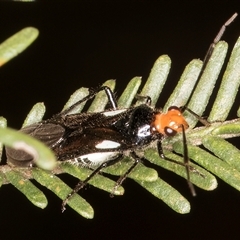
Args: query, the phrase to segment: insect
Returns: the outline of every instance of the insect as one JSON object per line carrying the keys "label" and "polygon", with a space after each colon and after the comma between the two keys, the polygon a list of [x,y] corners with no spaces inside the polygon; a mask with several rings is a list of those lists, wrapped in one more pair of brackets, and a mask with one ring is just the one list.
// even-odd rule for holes
{"label": "insect", "polygon": [[[104,168],[120,161],[126,154],[134,160],[132,165],[123,176],[118,179],[116,186],[121,185],[128,175],[143,158],[137,153],[156,140],[158,152],[161,158],[177,163],[186,167],[187,173],[187,181],[193,195],[196,195],[194,188],[190,180],[190,171],[194,170],[190,166],[187,154],[187,149],[185,131],[188,127],[188,124],[181,113],[186,110],[193,114],[205,124],[208,124],[188,108],[187,104],[181,108],[174,106],[170,107],[166,113],[151,107],[151,98],[146,96],[137,97],[145,101],[143,104],[125,109],[119,109],[113,93],[110,88],[104,86],[90,92],[89,95],[79,101],[67,109],[49,119],[28,126],[19,130],[34,137],[43,142],[53,150],[56,156],[59,161],[71,160],[93,168],[93,172],[83,181],[79,182],[62,203],[62,210],[65,211],[65,206],[70,198],[88,183],[90,179]],[[163,154],[162,141],[166,137],[173,136],[182,131],[184,146],[184,162],[177,162],[168,158]],[[71,114],[71,111],[80,104],[93,98],[99,91],[105,91],[109,101],[110,108],[102,112],[94,113],[85,113]],[[7,162],[17,166],[24,167],[32,166],[34,163],[32,156],[22,151],[6,148]],[[234,14],[222,27],[210,47],[206,56],[203,67],[204,68],[212,52],[215,45],[220,39],[226,27],[236,18],[237,14]]]}

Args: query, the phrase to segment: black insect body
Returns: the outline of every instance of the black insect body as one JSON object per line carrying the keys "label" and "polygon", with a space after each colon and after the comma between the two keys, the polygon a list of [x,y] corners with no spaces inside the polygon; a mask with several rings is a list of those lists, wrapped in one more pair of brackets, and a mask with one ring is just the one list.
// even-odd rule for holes
{"label": "black insect body", "polygon": [[[69,160],[77,162],[87,166],[100,166],[91,174],[94,175],[103,168],[113,164],[121,159],[127,153],[136,161],[119,182],[123,181],[141,159],[135,151],[144,148],[154,141],[158,141],[158,146],[159,154],[163,157],[161,142],[164,136],[173,136],[178,132],[182,131],[183,127],[186,129],[188,125],[184,119],[179,108],[172,106],[166,114],[154,109],[149,104],[150,100],[145,104],[127,109],[117,109],[117,105],[112,92],[108,87],[102,87],[63,112],[56,115],[51,119],[25,127],[21,131],[33,136],[43,142],[52,149],[57,157],[59,161]],[[113,109],[104,112],[94,113],[68,114],[75,106],[91,98],[100,90],[105,90]],[[10,148],[6,148],[8,162],[17,166],[24,167],[34,165],[34,160],[30,155],[22,151],[18,151]],[[84,186],[81,182],[70,196]],[[184,165],[183,162],[178,164]]]}
{"label": "black insect body", "polygon": [[[142,146],[152,141],[155,136],[151,135],[151,129],[148,121],[154,117],[150,107],[149,109],[143,105],[139,107],[128,109],[125,111],[112,116],[105,115],[109,113],[114,114],[119,111],[117,111],[92,114],[83,121],[81,125],[81,130],[75,130],[69,135],[65,141],[55,147],[54,150],[59,158],[63,160],[68,159],[72,159],[80,156],[81,162],[85,158],[94,164],[96,161],[98,164],[98,157],[95,159],[94,155],[97,151],[98,155],[105,154],[116,155],[115,152],[123,152],[127,150]],[[93,117],[96,119],[93,123],[89,118]]]}
{"label": "black insect body", "polygon": [[[115,153],[122,153],[127,150],[134,149],[146,145],[152,141],[157,139],[161,139],[163,135],[156,131],[155,135],[151,125],[154,119],[155,114],[152,108],[144,104],[137,107],[133,107],[129,109],[106,111],[99,113],[87,113],[67,115],[58,114],[51,119],[25,127],[21,131],[30,135],[42,141],[54,151],[58,159],[62,161],[72,159],[76,159],[86,164],[90,163],[98,165],[100,163],[104,161],[98,160],[101,155],[118,155]],[[6,148],[8,162],[18,166],[29,166],[34,163],[31,155],[21,151],[17,151],[10,148]],[[88,162],[84,162],[84,159],[88,159]],[[111,90],[106,87],[109,91]]]}

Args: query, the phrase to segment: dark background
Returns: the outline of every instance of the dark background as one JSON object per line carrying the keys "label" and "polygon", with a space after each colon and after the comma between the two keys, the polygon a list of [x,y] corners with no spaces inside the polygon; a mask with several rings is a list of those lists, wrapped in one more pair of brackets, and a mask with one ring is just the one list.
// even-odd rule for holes
{"label": "dark background", "polygon": [[[161,54],[168,54],[173,61],[168,83],[165,88],[166,95],[161,98],[163,104],[185,66],[193,58],[203,58],[210,44],[221,26],[232,14],[240,9],[240,1],[203,1],[114,1],[52,1],[29,3],[20,3],[0,2],[0,42],[25,27],[33,26],[39,29],[41,35],[25,52],[1,68],[0,75],[1,101],[0,114],[8,119],[9,126],[19,128],[28,112],[35,103],[43,101],[47,108],[46,118],[60,111],[70,95],[79,87],[93,87],[111,78],[117,79],[117,92],[121,93],[128,81],[135,76],[142,76],[145,81],[154,62]],[[129,179],[124,183],[125,193],[122,197],[109,198],[109,194],[91,187],[81,193],[95,208],[95,218],[87,221],[69,208],[62,214],[60,210],[61,201],[46,189],[42,188],[49,200],[49,205],[43,210],[33,206],[25,197],[12,186],[3,186],[0,190],[0,239],[134,239],[205,239],[222,238],[235,239],[239,235],[240,193],[219,180],[219,188],[211,193],[197,189],[198,195],[195,199],[191,197],[185,181],[173,174],[171,178],[174,186],[190,200],[192,209],[190,214],[182,215],[176,213]],[[228,28],[223,38],[228,41],[231,49],[240,34],[240,17]],[[72,187],[77,182],[74,178],[67,181]]]}

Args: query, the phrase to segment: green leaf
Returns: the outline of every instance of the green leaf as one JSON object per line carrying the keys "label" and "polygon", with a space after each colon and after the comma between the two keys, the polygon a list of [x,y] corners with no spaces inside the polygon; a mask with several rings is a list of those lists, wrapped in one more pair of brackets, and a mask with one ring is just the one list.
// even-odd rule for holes
{"label": "green leaf", "polygon": [[166,55],[161,55],[155,62],[152,68],[149,76],[147,81],[144,86],[140,94],[142,96],[147,96],[151,97],[152,103],[154,105],[155,105],[157,101],[167,79],[168,74],[170,70],[171,62],[170,58]]}
{"label": "green leaf", "polygon": [[38,103],[34,105],[27,116],[22,126],[22,128],[27,126],[41,121],[45,113],[45,107],[44,103]]}
{"label": "green leaf", "polygon": [[[240,172],[238,171],[233,167],[220,159],[214,156],[206,151],[195,146],[189,145],[188,144],[188,149],[189,157],[202,166],[214,174],[233,187],[240,191]],[[174,148],[176,152],[182,153],[182,144],[179,143],[177,146],[176,143]]]}
{"label": "green leaf", "polygon": [[[203,146],[205,147],[216,155],[216,156],[235,168],[240,172],[240,150],[239,150],[234,146],[225,140],[219,137],[215,136],[208,135],[203,138]],[[225,150],[227,149],[228,151]]]}
{"label": "green leaf", "polygon": [[142,81],[141,82],[141,77],[136,77],[132,79],[131,79],[124,91],[118,100],[118,107],[121,108],[125,108],[130,107],[135,98],[136,95],[138,91]]}
{"label": "green leaf", "polygon": [[8,181],[13,185],[26,196],[29,200],[31,202],[36,206],[43,209],[44,208],[47,206],[47,200],[44,194],[30,181],[26,178],[24,176],[25,173],[26,175],[26,170],[23,175],[20,171],[16,170],[12,170],[5,173],[5,175]]}
{"label": "green leaf", "polygon": [[[65,199],[71,190],[71,188],[70,188],[57,177],[50,173],[40,169],[35,168],[32,170],[34,179],[47,188],[53,192],[60,198],[63,200]],[[93,218],[93,210],[90,204],[87,203],[83,198],[76,194],[69,200],[68,205],[72,208],[78,213],[84,217],[89,219]],[[60,210],[60,205],[59,208]]]}
{"label": "green leaf", "polygon": [[36,28],[30,27],[28,27],[23,29],[9,38],[0,45],[0,66],[1,66],[9,61],[25,50],[29,45],[31,45],[34,40],[38,37],[39,32]]}
{"label": "green leaf", "polygon": [[[151,182],[157,180],[158,176],[157,171],[151,168],[149,168],[140,163],[135,168],[128,176],[128,177],[133,179],[135,180]],[[119,162],[113,165],[108,167],[109,168],[104,169],[104,172],[108,173],[112,175],[120,176],[124,175],[127,171],[132,165],[133,163],[132,159],[128,158],[124,158]]]}
{"label": "green leaf", "polygon": [[212,110],[208,119],[210,122],[219,121],[225,121],[233,105],[236,98],[240,83],[240,68],[239,70],[240,62],[240,57],[239,59],[240,51],[240,38],[238,38],[238,40],[235,45],[232,52],[225,72],[222,81],[221,85],[214,103]]}
{"label": "green leaf", "polygon": [[[222,41],[221,41],[216,44],[216,45],[212,55],[209,60],[197,86],[194,92],[188,105],[189,110],[190,109],[200,116],[202,116],[203,113],[208,103],[216,82],[218,78],[220,72],[226,56],[228,46],[226,42]],[[185,116],[189,125],[193,128],[199,120],[190,113],[185,111],[184,117]]]}
{"label": "green leaf", "polygon": [[159,177],[156,181],[152,182],[141,181],[137,181],[141,186],[147,190],[156,197],[163,201],[164,202],[171,208],[175,211],[182,214],[185,214],[190,212],[190,204],[187,199],[184,198],[178,191],[168,184],[161,179]]}
{"label": "green leaf", "polygon": [[[123,195],[124,191],[123,187],[121,186],[115,191],[113,193],[113,188],[115,187],[115,183],[114,181],[110,179],[100,175],[96,175],[96,177],[95,177],[89,181],[90,184],[94,186],[110,193],[112,193],[115,195]],[[91,173],[92,172],[90,169],[84,168],[79,168],[79,166],[76,166],[68,162],[66,162],[60,165],[63,172],[67,173],[81,180],[85,180]]]}
{"label": "green leaf", "polygon": [[36,165],[44,169],[48,169],[49,170],[53,169],[56,165],[56,159],[53,153],[50,149],[45,146],[45,144],[28,135],[24,134],[21,132],[8,128],[0,128],[0,142],[7,146],[17,150],[21,150],[25,151],[31,155],[32,155]]}
{"label": "green leaf", "polygon": [[[85,97],[89,94],[89,90],[86,88],[81,88],[77,90],[70,96],[70,97],[66,104],[64,106],[62,110],[63,111],[67,109],[74,104]],[[71,111],[71,114],[77,113],[81,112],[84,107],[86,102],[82,102],[84,103],[80,104],[75,108]]]}
{"label": "green leaf", "polygon": [[164,112],[166,112],[170,106],[184,106],[187,102],[191,94],[196,83],[197,79],[202,67],[202,61],[194,59],[186,66],[183,73],[178,82],[178,83],[173,92],[170,96],[168,100],[163,109]]}
{"label": "green leaf", "polygon": [[[193,172],[190,177],[191,182],[200,188],[204,189],[205,190],[214,190],[217,186],[217,181],[215,177],[207,171],[204,169],[192,163],[191,165],[197,172]],[[161,159],[155,149],[147,149],[145,153],[145,157],[150,161],[155,164],[175,173],[180,176],[181,176],[186,179],[187,179],[187,175],[185,167],[169,161]],[[183,162],[183,158],[177,155],[170,152],[165,152],[166,157],[167,157],[176,161],[184,163]],[[182,142],[179,143],[182,144]]]}

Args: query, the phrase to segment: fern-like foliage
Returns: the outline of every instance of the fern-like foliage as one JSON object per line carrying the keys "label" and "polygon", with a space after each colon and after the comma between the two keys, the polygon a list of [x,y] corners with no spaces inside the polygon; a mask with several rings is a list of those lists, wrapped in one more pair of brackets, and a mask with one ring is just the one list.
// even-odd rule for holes
{"label": "fern-like foliage", "polygon": [[[236,100],[240,82],[240,39],[238,39],[232,52],[215,101],[208,119],[211,123],[210,126],[206,126],[195,128],[197,119],[186,112],[185,116],[191,127],[186,131],[189,157],[198,164],[192,164],[200,173],[191,172],[191,181],[200,188],[211,191],[217,187],[216,175],[230,185],[240,191],[240,151],[224,139],[240,136],[240,118],[240,107],[236,114],[236,119],[226,120],[233,104]],[[56,162],[53,154],[48,148],[34,139],[21,133],[6,127],[6,119],[0,118],[0,141],[4,144],[13,148],[24,149],[35,156],[38,167],[28,168],[22,168],[6,165],[0,166],[0,184],[6,184],[11,183],[29,199],[36,206],[44,209],[47,205],[47,200],[43,192],[38,189],[29,179],[34,179],[42,185],[54,192],[60,199],[64,200],[71,190],[57,175],[62,173],[66,173],[83,180],[90,174],[91,170],[74,165],[68,162]],[[201,116],[206,108],[224,61],[227,51],[227,43],[221,41],[216,46],[212,56],[193,94],[191,94],[203,63],[199,60],[192,60],[186,67],[174,91],[162,111],[173,105],[182,106],[191,98],[188,107]],[[129,176],[131,178],[178,213],[189,213],[191,204],[175,189],[159,177],[155,169],[139,164]],[[141,83],[141,77],[136,77],[132,79],[118,100],[119,108],[128,108],[133,104],[135,95],[140,92],[141,95],[151,97],[153,104],[157,102],[166,81],[170,69],[171,61],[165,54],[157,59],[141,92],[139,90]],[[89,181],[91,185],[111,193],[115,185],[114,181],[108,178],[109,174],[120,176],[125,173],[132,163],[131,159],[126,157],[120,162],[103,170],[107,175],[98,175]],[[154,164],[167,169],[187,179],[185,167],[167,161],[160,158],[154,145],[150,145],[144,153],[145,158]],[[162,144],[167,157],[179,161],[183,161],[181,155],[183,151],[182,134],[173,137],[164,139]],[[75,194],[67,204],[85,218],[93,218],[94,212],[91,205],[79,195]],[[38,103],[32,109],[24,122],[24,126],[40,121],[46,109],[42,103]],[[94,112],[103,111],[108,101],[104,93],[98,93],[88,111]],[[88,94],[88,89],[82,88],[74,93],[64,107],[65,109]],[[103,84],[114,90],[115,86],[115,80],[109,80]],[[121,185],[113,194],[121,195],[125,192]],[[74,112],[80,112],[84,106],[82,105]],[[202,144],[208,151],[201,149]],[[0,59],[4,56],[0,54]]]}

